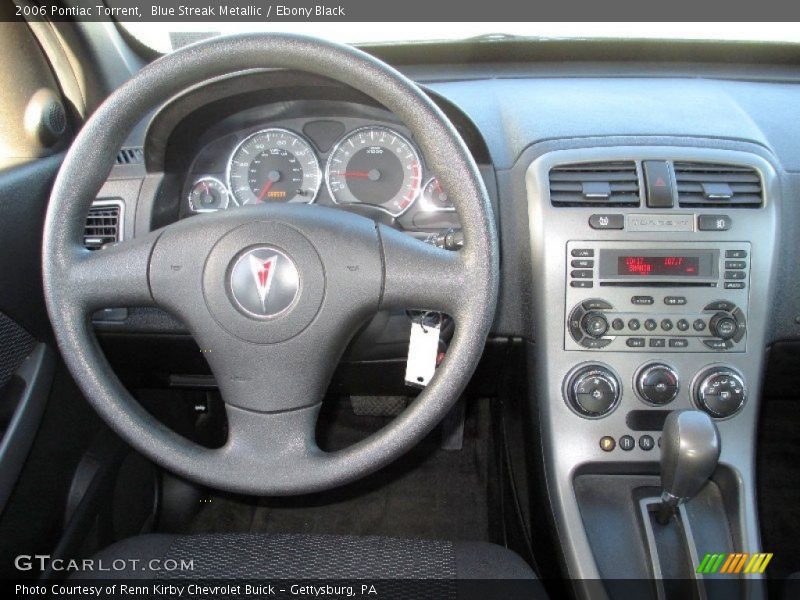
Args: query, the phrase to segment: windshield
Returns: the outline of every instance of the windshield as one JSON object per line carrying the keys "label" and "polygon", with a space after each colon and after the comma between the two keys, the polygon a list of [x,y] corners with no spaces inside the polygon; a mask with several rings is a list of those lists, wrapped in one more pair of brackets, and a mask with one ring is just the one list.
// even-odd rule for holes
{"label": "windshield", "polygon": [[631,39],[767,41],[800,43],[800,28],[794,23],[529,23],[522,22],[484,23],[399,23],[395,22],[377,23],[277,22],[227,23],[179,22],[172,23],[130,22],[122,21],[122,25],[141,42],[162,53],[167,53],[184,45],[210,37],[230,33],[278,31],[308,34],[340,42],[356,44],[380,44],[410,42],[452,41],[480,37],[505,37],[540,39]]}

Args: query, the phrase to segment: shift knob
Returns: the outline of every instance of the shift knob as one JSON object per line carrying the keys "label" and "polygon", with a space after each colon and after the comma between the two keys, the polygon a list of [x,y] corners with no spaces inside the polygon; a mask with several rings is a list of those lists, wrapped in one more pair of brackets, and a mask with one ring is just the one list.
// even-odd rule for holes
{"label": "shift knob", "polygon": [[670,413],[666,419],[661,438],[661,462],[660,466],[662,486],[662,509],[659,520],[666,523],[674,508],[680,504],[689,500],[697,494],[707,481],[717,466],[721,448],[719,433],[715,424],[710,416],[704,412],[696,410],[681,410]]}

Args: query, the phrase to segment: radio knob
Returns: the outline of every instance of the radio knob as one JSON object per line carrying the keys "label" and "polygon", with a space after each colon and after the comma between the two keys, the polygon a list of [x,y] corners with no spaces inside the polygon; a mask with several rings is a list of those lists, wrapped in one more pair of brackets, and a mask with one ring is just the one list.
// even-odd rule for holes
{"label": "radio knob", "polygon": [[731,368],[721,367],[714,367],[705,372],[698,380],[695,391],[695,399],[698,406],[713,417],[718,418],[724,418],[732,416],[743,406],[746,400],[746,390],[742,376]]}
{"label": "radio knob", "polygon": [[607,332],[609,327],[607,319],[602,313],[596,312],[588,312],[583,318],[581,322],[581,327],[585,334],[593,338],[600,338]]}
{"label": "radio knob", "polygon": [[711,317],[709,324],[710,331],[714,336],[723,340],[728,340],[735,337],[738,329],[738,324],[735,318],[730,314],[726,312],[718,312]]}
{"label": "radio knob", "polygon": [[616,376],[608,368],[598,365],[589,365],[577,371],[569,380],[566,387],[567,400],[574,409],[584,416],[594,418],[602,417],[612,411],[616,406],[620,398],[620,385]]}
{"label": "radio knob", "polygon": [[636,390],[639,395],[644,401],[654,405],[665,405],[673,401],[677,397],[679,386],[679,382],[678,377],[674,370],[665,364],[657,363],[646,366],[642,369],[636,379]]}

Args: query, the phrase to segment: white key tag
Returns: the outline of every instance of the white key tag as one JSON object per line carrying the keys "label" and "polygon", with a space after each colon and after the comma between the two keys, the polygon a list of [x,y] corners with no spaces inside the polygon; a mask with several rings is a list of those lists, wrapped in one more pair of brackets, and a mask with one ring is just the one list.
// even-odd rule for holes
{"label": "white key tag", "polygon": [[428,384],[434,374],[439,350],[440,322],[431,326],[415,320],[412,322],[405,380],[408,385],[423,388]]}

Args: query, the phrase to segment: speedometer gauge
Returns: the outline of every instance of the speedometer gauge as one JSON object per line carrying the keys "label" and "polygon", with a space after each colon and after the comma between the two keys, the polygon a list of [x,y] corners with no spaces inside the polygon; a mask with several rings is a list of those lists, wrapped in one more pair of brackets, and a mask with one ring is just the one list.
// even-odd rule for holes
{"label": "speedometer gauge", "polygon": [[369,127],[356,130],[347,135],[336,145],[329,158],[326,169],[326,182],[333,201],[339,204],[365,204],[379,207],[394,216],[399,216],[413,204],[420,192],[422,171],[419,157],[412,143],[392,129],[381,127]]}
{"label": "speedometer gauge", "polygon": [[228,179],[229,187],[236,201],[240,205],[275,202],[313,202],[321,184],[321,172],[316,155],[309,142],[302,137],[288,130],[276,128],[271,128],[254,133],[241,142],[234,151],[228,164]]}

